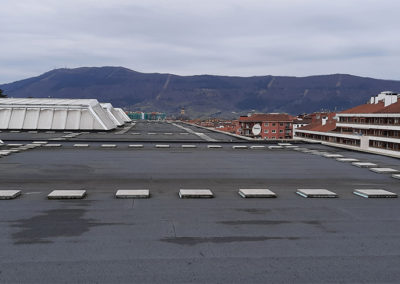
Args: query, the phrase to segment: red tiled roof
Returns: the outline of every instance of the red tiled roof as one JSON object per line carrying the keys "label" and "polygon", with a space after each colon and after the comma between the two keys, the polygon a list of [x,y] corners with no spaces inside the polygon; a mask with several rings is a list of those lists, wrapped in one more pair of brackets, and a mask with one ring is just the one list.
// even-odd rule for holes
{"label": "red tiled roof", "polygon": [[322,132],[326,132],[333,131],[335,128],[336,130],[336,120],[335,120],[327,122],[324,126],[320,123],[315,123],[311,124],[298,128],[298,130],[306,130]]}
{"label": "red tiled roof", "polygon": [[347,110],[345,110],[339,113],[361,113],[359,114],[374,113],[380,112],[385,108],[383,102],[379,102],[376,104],[365,104],[357,106]]}
{"label": "red tiled roof", "polygon": [[386,107],[379,111],[377,112],[380,113],[400,113],[400,101],[397,102],[392,104]]}
{"label": "red tiled roof", "polygon": [[293,123],[300,124],[310,124],[312,122],[312,118],[305,118],[301,120],[297,119],[295,119],[294,118]]}
{"label": "red tiled roof", "polygon": [[273,121],[293,121],[294,117],[291,116],[287,114],[253,114],[252,116],[248,117],[240,117],[239,120],[241,122],[254,122]]}

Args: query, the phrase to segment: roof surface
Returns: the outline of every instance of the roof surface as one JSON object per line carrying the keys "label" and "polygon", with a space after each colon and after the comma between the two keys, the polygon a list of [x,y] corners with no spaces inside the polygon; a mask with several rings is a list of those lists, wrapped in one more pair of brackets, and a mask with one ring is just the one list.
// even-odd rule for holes
{"label": "roof surface", "polygon": [[[232,150],[231,136],[176,123],[194,132],[187,131],[170,123],[138,122],[105,134],[87,133],[60,142],[51,142],[50,137],[61,137],[64,133],[18,133],[0,132],[0,138],[6,137],[6,143],[17,142],[19,136],[24,144],[40,137],[51,143],[62,143],[59,148],[41,147],[16,153],[0,158],[0,177],[3,189],[21,189],[23,194],[15,200],[1,200],[0,213],[1,270],[0,282],[7,283],[323,283],[331,282],[352,283],[368,282],[379,283],[397,283],[400,278],[400,248],[398,238],[400,234],[400,199],[364,199],[353,194],[353,190],[363,188],[381,188],[399,194],[399,180],[331,159],[286,149],[266,150]],[[346,157],[372,162],[384,167],[400,169],[399,159],[304,143],[302,147],[341,154]],[[47,200],[47,194],[56,189],[86,189],[87,197],[82,200]],[[324,188],[337,193],[339,197],[334,199],[311,199],[298,196],[295,192],[300,188]],[[273,199],[244,199],[238,195],[239,188],[268,188],[278,195]],[[210,189],[216,197],[211,199],[179,199],[177,192],[181,189]],[[117,199],[113,196],[118,189],[150,189],[150,199]],[[170,137],[169,148],[155,148],[157,137]],[[153,141],[142,142],[143,149],[128,148],[133,140],[140,141],[152,137]],[[100,148],[104,140],[114,140],[117,148],[109,149]],[[89,144],[89,148],[76,148],[72,146],[80,139]],[[181,144],[195,144],[197,148],[183,149]],[[222,149],[208,149],[208,144],[221,145]],[[215,138],[216,142],[208,142],[204,136]],[[254,143],[240,142],[249,146]]]}

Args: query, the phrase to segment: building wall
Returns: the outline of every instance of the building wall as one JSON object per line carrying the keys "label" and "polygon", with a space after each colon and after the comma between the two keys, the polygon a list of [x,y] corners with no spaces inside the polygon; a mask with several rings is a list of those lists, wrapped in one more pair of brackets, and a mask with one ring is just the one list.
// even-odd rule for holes
{"label": "building wall", "polygon": [[[261,121],[259,122],[240,122],[240,135],[264,139],[291,139],[294,137],[292,132],[293,126],[292,122],[284,121]],[[255,124],[261,124],[261,131],[260,135],[254,136],[252,132],[252,129]]]}

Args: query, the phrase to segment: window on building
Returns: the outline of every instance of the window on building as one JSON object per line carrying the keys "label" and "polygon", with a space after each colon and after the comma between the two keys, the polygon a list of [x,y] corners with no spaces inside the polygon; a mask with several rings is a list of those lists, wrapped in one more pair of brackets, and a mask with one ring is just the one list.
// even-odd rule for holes
{"label": "window on building", "polygon": [[272,130],[272,133],[276,133],[276,130]]}
{"label": "window on building", "polygon": [[272,126],[276,126],[276,123],[272,123]]}
{"label": "window on building", "polygon": [[272,137],[270,138],[272,139],[276,139],[276,137],[274,136]]}
{"label": "window on building", "polygon": [[279,137],[279,139],[283,139],[283,137]]}
{"label": "window on building", "polygon": [[265,125],[263,126],[269,126],[269,123],[267,122],[263,124]]}
{"label": "window on building", "polygon": [[270,132],[268,130],[264,130],[264,133],[267,134]]}
{"label": "window on building", "polygon": [[283,130],[281,129],[280,128],[279,133],[283,133]]}
{"label": "window on building", "polygon": [[281,123],[280,122],[280,126],[283,126],[285,124]]}

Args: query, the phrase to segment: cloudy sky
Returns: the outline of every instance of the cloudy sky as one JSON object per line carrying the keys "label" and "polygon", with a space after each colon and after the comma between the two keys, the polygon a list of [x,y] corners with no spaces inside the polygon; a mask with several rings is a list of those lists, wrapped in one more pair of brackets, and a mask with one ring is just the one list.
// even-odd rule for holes
{"label": "cloudy sky", "polygon": [[394,0],[197,0],[1,0],[0,33],[0,84],[38,75],[55,68],[89,66],[123,66],[137,71],[171,73],[183,75],[202,74],[237,75],[243,76],[262,75],[284,75],[303,76],[319,74],[346,73],[363,76],[400,80],[400,1]]}

